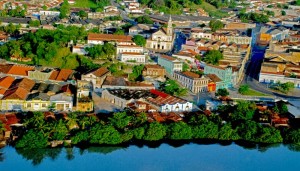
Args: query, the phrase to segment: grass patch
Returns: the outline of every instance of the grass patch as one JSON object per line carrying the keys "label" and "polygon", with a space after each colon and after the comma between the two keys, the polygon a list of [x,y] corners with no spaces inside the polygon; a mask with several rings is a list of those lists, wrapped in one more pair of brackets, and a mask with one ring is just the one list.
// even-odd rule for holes
{"label": "grass patch", "polygon": [[191,8],[195,9],[200,8],[201,8],[205,11],[212,17],[221,18],[230,16],[228,15],[230,14],[221,11],[214,6],[204,1],[201,2],[203,3],[199,5],[195,5],[195,3]]}
{"label": "grass patch", "polygon": [[243,92],[242,96],[243,95],[252,96],[270,96],[263,93],[256,91],[252,89],[248,89],[250,90]]}
{"label": "grass patch", "polygon": [[74,7],[85,8],[92,8],[94,9],[98,7],[97,4],[90,0],[76,0],[75,4],[71,5]]}

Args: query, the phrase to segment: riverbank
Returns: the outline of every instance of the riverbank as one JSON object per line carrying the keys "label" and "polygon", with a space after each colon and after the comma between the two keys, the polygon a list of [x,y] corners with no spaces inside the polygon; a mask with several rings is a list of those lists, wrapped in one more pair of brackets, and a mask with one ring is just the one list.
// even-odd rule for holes
{"label": "riverbank", "polygon": [[241,141],[246,142],[271,144],[276,143],[291,143],[300,144],[300,130],[296,120],[291,119],[289,124],[284,127],[275,127],[268,120],[274,116],[287,119],[288,113],[287,107],[283,102],[279,102],[270,108],[258,106],[254,102],[238,101],[234,106],[230,105],[220,106],[215,112],[219,114],[207,113],[186,113],[182,120],[178,122],[170,120],[164,121],[154,114],[150,117],[144,113],[138,113],[128,110],[116,113],[103,115],[87,115],[78,113],[60,114],[51,115],[38,112],[30,113],[21,113],[16,116],[19,123],[16,127],[12,127],[10,144],[18,148],[25,148],[30,149],[63,146],[92,146],[97,145],[101,146],[106,145],[139,144],[153,144],[161,142],[190,142],[207,140],[214,141],[229,141],[234,142]]}

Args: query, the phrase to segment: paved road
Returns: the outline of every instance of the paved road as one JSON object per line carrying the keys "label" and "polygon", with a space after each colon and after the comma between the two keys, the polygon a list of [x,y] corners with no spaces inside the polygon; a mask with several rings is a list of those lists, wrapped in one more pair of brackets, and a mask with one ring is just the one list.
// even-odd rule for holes
{"label": "paved road", "polygon": [[252,34],[253,35],[252,44],[251,56],[250,61],[246,70],[246,74],[243,81],[244,84],[248,84],[250,88],[263,93],[288,100],[300,99],[300,95],[298,96],[295,95],[293,96],[283,94],[274,92],[268,88],[268,85],[266,84],[259,83],[259,75],[261,67],[262,61],[263,63],[264,56],[266,49],[266,47],[259,46],[255,44],[257,35],[256,33],[257,29],[255,29]]}
{"label": "paved road", "polygon": [[134,19],[129,18],[127,13],[122,9],[121,8],[120,4],[115,2],[115,0],[110,0],[111,5],[117,7],[120,13],[120,16],[125,20],[133,25],[135,25],[138,23],[133,20]]}

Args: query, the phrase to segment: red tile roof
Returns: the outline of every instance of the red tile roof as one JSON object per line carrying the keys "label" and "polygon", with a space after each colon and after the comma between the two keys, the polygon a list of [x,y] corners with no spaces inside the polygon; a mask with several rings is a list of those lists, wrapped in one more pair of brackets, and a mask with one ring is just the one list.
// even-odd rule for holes
{"label": "red tile roof", "polygon": [[15,87],[15,88],[7,90],[5,93],[3,98],[1,98],[5,100],[8,99],[13,99],[26,100],[26,98],[29,93],[30,92],[25,89],[20,87]]}
{"label": "red tile roof", "polygon": [[0,87],[6,89],[8,89],[12,84],[15,80],[13,77],[9,76],[4,76],[6,77],[0,78]]}
{"label": "red tile roof", "polygon": [[16,75],[26,76],[28,75],[28,71],[32,71],[36,68],[32,66],[18,65],[13,65],[10,69],[7,74]]}
{"label": "red tile roof", "polygon": [[170,56],[165,55],[161,55],[160,57],[170,61],[173,61],[177,59]]}
{"label": "red tile roof", "polygon": [[11,68],[12,68],[13,64],[1,64],[0,67],[0,73],[4,73],[7,74]]}
{"label": "red tile roof", "polygon": [[160,106],[167,104],[168,104],[185,103],[186,101],[180,98],[169,95],[165,93],[161,92],[157,90],[150,90],[151,93],[157,95],[157,97],[156,98],[150,97],[146,99],[149,102],[155,105]]}
{"label": "red tile roof", "polygon": [[106,68],[104,67],[100,67],[102,68],[99,68],[95,70],[93,70],[87,73],[87,74],[91,73],[97,77],[101,77],[109,72],[110,71]]}
{"label": "red tile roof", "polygon": [[125,42],[132,42],[132,38],[131,36],[121,35],[105,34],[89,33],[88,36],[88,40],[106,41],[110,41]]}
{"label": "red tile roof", "polygon": [[71,75],[72,75],[74,71],[69,69],[62,69],[58,71],[53,71],[52,74],[51,74],[49,79],[51,80],[62,81],[67,81]]}

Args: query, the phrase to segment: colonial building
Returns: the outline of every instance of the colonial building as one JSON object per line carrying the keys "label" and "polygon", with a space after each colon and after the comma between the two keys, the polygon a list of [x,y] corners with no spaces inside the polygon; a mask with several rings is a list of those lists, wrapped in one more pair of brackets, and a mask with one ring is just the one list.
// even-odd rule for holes
{"label": "colonial building", "polygon": [[105,44],[103,43],[107,42],[119,45],[131,45],[133,44],[131,36],[122,35],[104,34],[93,33],[89,33],[88,36],[88,44]]}
{"label": "colonial building", "polygon": [[105,80],[102,85],[102,90],[107,89],[113,90],[114,89],[120,89],[137,90],[148,90],[155,89],[154,85],[153,84],[149,84],[138,82],[131,82],[126,80],[125,78],[121,77],[107,76]]}
{"label": "colonial building", "polygon": [[143,77],[144,81],[144,82],[148,83],[152,83],[156,86],[154,87],[159,87],[159,82],[156,81],[159,81],[164,82],[165,80],[165,76],[166,72],[164,68],[158,65],[145,65],[145,66],[142,72]]}
{"label": "colonial building", "polygon": [[120,55],[119,59],[121,62],[125,62],[126,64],[126,62],[137,63],[144,63],[146,62],[146,58],[145,54],[136,52],[124,52]]}
{"label": "colonial building", "polygon": [[92,83],[93,89],[93,90],[97,92],[100,91],[102,85],[106,77],[110,75],[110,71],[106,68],[102,67],[94,70],[92,70],[82,75],[81,81],[82,80],[84,80]]}
{"label": "colonial building", "polygon": [[175,112],[192,111],[193,107],[193,104],[183,99],[169,95],[165,93],[155,90],[147,90],[149,91],[141,90],[136,91],[130,90],[125,90],[118,89],[114,90],[104,90],[102,93],[102,98],[123,108],[127,107],[129,104],[136,103],[136,102],[141,104],[141,102],[148,104],[149,105],[143,105],[143,109],[148,106],[148,110],[147,112],[155,111],[164,112]]}
{"label": "colonial building", "polygon": [[210,80],[209,78],[203,75],[200,75],[189,71],[181,72],[175,71],[173,77],[185,87],[189,89],[191,92],[195,93],[204,92],[208,90],[207,87]]}
{"label": "colonial building", "polygon": [[144,52],[144,48],[136,45],[118,45],[117,48],[116,53],[117,51],[117,57],[120,61],[125,62],[130,62],[145,63],[146,61],[146,56]]}
{"label": "colonial building", "polygon": [[267,53],[265,56],[264,61],[262,65],[259,77],[259,82],[268,83],[276,83],[278,82],[283,83],[290,82],[294,83],[295,87],[296,87],[300,88],[300,54],[295,52],[291,53],[284,53],[274,54]]}
{"label": "colonial building", "polygon": [[232,81],[233,74],[232,67],[226,67],[226,68],[218,66],[207,64],[206,64],[204,68],[204,74],[214,74],[222,80],[223,80],[225,85],[227,86],[223,88],[225,88],[232,87],[234,83]]}
{"label": "colonial building", "polygon": [[166,70],[166,72],[172,76],[175,70],[176,71],[182,71],[183,66],[183,62],[182,62],[177,59],[170,56],[165,55],[161,55],[159,56],[158,57],[158,63],[159,65],[164,67]]}
{"label": "colonial building", "polygon": [[164,28],[160,29],[151,35],[151,37],[147,39],[146,46],[146,48],[152,51],[159,52],[167,52],[172,50],[174,41],[174,35],[173,31],[172,20],[170,16],[168,23],[167,28]]}

